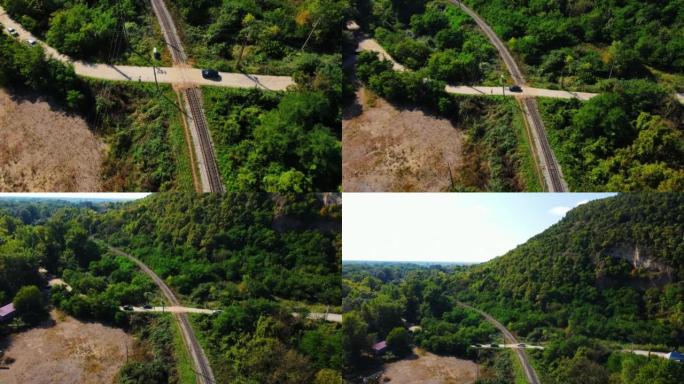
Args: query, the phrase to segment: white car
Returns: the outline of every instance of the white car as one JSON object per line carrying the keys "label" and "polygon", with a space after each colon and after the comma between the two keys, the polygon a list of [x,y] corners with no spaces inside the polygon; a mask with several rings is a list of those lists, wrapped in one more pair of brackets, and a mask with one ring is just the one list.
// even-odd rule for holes
{"label": "white car", "polygon": [[27,43],[32,46],[36,45],[36,43],[37,43],[35,39],[29,39],[28,38]]}
{"label": "white car", "polygon": [[10,35],[15,37],[18,36],[18,32],[13,28],[9,27],[11,28],[7,28],[7,30]]}

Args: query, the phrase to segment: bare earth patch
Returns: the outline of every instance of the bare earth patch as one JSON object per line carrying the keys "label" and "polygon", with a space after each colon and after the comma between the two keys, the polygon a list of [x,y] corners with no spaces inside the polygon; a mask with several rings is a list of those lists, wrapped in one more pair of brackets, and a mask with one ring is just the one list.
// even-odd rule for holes
{"label": "bare earth patch", "polygon": [[105,153],[105,144],[91,132],[83,118],[70,116],[63,112],[53,110],[46,101],[15,100],[4,90],[0,88],[0,191],[22,192],[26,191],[39,192],[99,191],[101,187],[100,182],[100,172]]}
{"label": "bare earth patch", "polygon": [[433,354],[416,348],[414,351],[418,358],[410,359],[406,359],[384,365],[384,371],[379,382],[386,382],[394,384],[412,384],[416,383],[427,384],[471,384],[475,382],[477,378],[477,364],[468,360],[464,360],[453,357],[448,357],[438,356]]}
{"label": "bare earth patch", "polygon": [[49,384],[112,383],[118,371],[125,362],[127,344],[129,349],[133,343],[131,337],[121,330],[96,323],[84,323],[54,311],[50,315],[57,323],[52,326],[34,328],[22,333],[11,335],[5,356],[16,360],[10,366],[10,370],[0,370],[0,384]]}
{"label": "bare earth patch", "polygon": [[342,124],[343,132],[343,189],[347,192],[382,191],[447,191],[451,184],[449,169],[454,173],[462,159],[463,133],[452,125],[451,121],[427,115],[420,110],[399,110],[384,100],[375,96],[363,87],[357,93],[357,103],[345,111]]}

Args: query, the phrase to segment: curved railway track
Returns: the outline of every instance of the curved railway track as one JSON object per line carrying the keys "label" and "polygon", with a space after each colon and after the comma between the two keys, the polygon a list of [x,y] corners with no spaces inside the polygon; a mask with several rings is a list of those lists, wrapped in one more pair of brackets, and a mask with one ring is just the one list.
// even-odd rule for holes
{"label": "curved railway track", "polygon": [[[462,302],[457,302],[457,305],[476,312],[482,316],[502,333],[504,339],[504,343],[518,344],[517,338],[502,324],[490,315],[483,311]],[[527,380],[531,384],[540,384],[539,378],[533,366],[529,362],[524,349],[516,347],[515,352],[520,362]]]}
{"label": "curved railway track", "polygon": [[[196,337],[193,329],[189,321],[186,313],[173,313],[180,327],[182,337],[185,343],[194,366],[195,371],[198,384],[215,384],[213,373],[208,360],[203,350]],[[159,288],[166,299],[172,306],[181,306],[180,302],[174,293],[156,273],[141,261],[133,256],[117,248],[107,245],[107,246],[113,253],[126,258],[134,262],[144,273],[148,275]]]}
{"label": "curved railway track", "polygon": [[[207,120],[202,107],[202,94],[198,87],[184,89],[180,91],[189,107],[188,116],[188,124],[193,131],[192,137],[197,140],[196,147],[199,151],[195,150],[196,157],[201,157],[198,161],[202,183],[202,192],[224,193],[224,187],[221,181],[213,146],[211,139]],[[187,57],[177,32],[175,24],[163,0],[151,0],[152,7],[159,21],[161,29],[171,53],[174,64],[180,67],[186,67]]]}
{"label": "curved railway track", "polygon": [[[533,137],[531,137],[531,145],[535,150],[536,154],[535,158],[539,169],[543,177],[546,189],[550,192],[567,192],[568,190],[563,178],[561,169],[549,144],[539,110],[535,99],[525,96],[518,98],[522,105],[525,119]],[[512,56],[504,44],[486,22],[473,10],[458,0],[451,0],[451,2],[458,6],[473,19],[497,50],[515,83],[522,86],[527,84],[523,75]]]}

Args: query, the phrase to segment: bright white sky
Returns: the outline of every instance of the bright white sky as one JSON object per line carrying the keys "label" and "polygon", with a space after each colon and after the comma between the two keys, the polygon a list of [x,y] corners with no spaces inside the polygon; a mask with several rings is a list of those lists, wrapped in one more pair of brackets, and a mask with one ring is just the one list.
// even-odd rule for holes
{"label": "bright white sky", "polygon": [[588,201],[613,195],[607,194],[558,193],[343,193],[343,260],[404,261],[418,261],[480,263],[501,255],[557,222],[572,208]]}
{"label": "bright white sky", "polygon": [[0,193],[0,198],[40,198],[63,199],[106,199],[129,200],[134,200],[146,197],[150,193]]}

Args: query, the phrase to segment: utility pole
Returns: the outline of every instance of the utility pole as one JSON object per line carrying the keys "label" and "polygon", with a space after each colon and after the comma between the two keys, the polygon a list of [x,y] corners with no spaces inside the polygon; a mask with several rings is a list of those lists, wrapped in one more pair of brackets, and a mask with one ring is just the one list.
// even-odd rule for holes
{"label": "utility pole", "polygon": [[311,31],[310,32],[300,50],[301,51],[305,50],[304,49],[311,37],[316,28],[322,17],[321,15],[314,24]]}
{"label": "utility pole", "polygon": [[505,96],[505,94],[504,81],[503,83],[504,77],[502,73],[500,76],[500,81],[502,88],[502,96]]}

